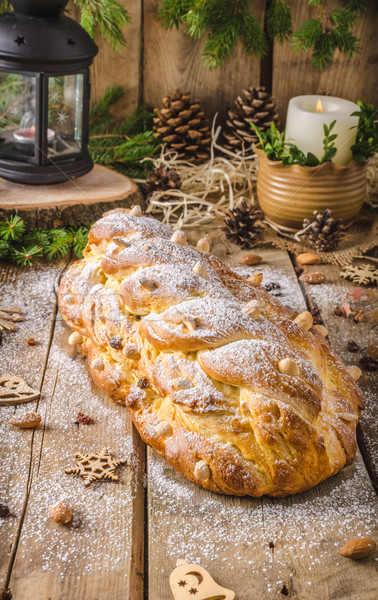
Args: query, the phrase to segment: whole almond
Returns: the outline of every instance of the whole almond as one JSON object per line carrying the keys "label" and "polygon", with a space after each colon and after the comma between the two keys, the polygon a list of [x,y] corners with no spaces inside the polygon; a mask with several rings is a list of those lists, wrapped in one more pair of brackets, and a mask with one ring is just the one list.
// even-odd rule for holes
{"label": "whole almond", "polygon": [[32,411],[25,412],[21,412],[17,414],[9,420],[9,423],[17,427],[22,428],[34,428],[40,423],[41,419],[41,415]]}
{"label": "whole almond", "polygon": [[320,257],[312,253],[301,253],[296,257],[296,261],[298,265],[302,266],[303,265],[312,265],[316,264],[320,262]]}
{"label": "whole almond", "polygon": [[51,519],[55,522],[59,524],[65,524],[71,521],[72,517],[72,512],[68,504],[65,500],[61,500],[55,505],[49,508],[49,515]]}
{"label": "whole almond", "polygon": [[247,281],[251,282],[252,284],[256,286],[260,286],[263,280],[263,274],[259,272],[252,274],[249,278],[248,276]]}
{"label": "whole almond", "polygon": [[246,265],[253,265],[258,264],[262,261],[262,257],[256,254],[254,254],[250,253],[245,255],[241,258],[241,262]]}
{"label": "whole almond", "polygon": [[309,311],[305,311],[301,313],[294,319],[295,324],[296,323],[308,331],[312,326],[313,324],[313,317]]}
{"label": "whole almond", "polygon": [[322,283],[326,281],[326,276],[321,272],[309,272],[311,273],[306,273],[302,274],[299,278],[300,281],[307,283],[315,284]]}
{"label": "whole almond", "polygon": [[372,344],[367,347],[366,351],[368,355],[368,356],[374,360],[378,361],[378,345],[376,344]]}
{"label": "whole almond", "polygon": [[347,558],[356,559],[362,559],[367,557],[371,554],[376,550],[376,543],[373,539],[369,538],[357,538],[352,540],[342,547],[338,552],[342,556]]}

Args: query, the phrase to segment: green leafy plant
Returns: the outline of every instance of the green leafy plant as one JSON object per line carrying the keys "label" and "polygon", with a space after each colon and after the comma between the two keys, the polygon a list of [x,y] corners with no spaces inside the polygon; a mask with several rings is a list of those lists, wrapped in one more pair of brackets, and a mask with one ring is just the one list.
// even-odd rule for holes
{"label": "green leafy plant", "polygon": [[284,165],[297,164],[304,166],[316,166],[332,160],[337,151],[334,143],[338,135],[331,133],[337,121],[333,121],[329,126],[323,125],[324,134],[323,145],[323,155],[319,160],[313,153],[309,152],[306,154],[295,145],[291,143],[285,142],[285,132],[279,132],[274,122],[266,132],[261,132],[255,124],[251,123],[258,137],[262,149],[269,159],[275,161],[282,161]]}
{"label": "green leafy plant", "polygon": [[72,252],[74,256],[80,258],[87,242],[89,227],[41,229],[36,229],[26,232],[24,223],[20,217],[16,215],[9,218],[4,221],[0,221],[0,258],[8,260],[22,266],[31,266],[44,257],[49,260],[56,258],[62,258],[68,255]]}
{"label": "green leafy plant", "polygon": [[321,71],[331,64],[336,48],[349,58],[360,52],[359,40],[353,33],[353,28],[361,15],[369,4],[369,0],[339,0],[340,7],[330,10],[327,0],[306,0],[316,13],[314,17],[305,21],[293,32],[292,17],[290,3],[285,0],[267,0],[265,34],[259,21],[251,12],[254,0],[160,0],[159,17],[166,28],[177,28],[182,24],[187,34],[196,39],[207,36],[201,56],[209,68],[215,68],[224,64],[233,53],[239,39],[248,55],[260,57],[267,53],[269,40],[275,39],[281,43],[288,40],[294,49],[310,52],[313,66]]}
{"label": "green leafy plant", "polygon": [[357,129],[357,135],[355,144],[351,147],[354,160],[358,161],[362,161],[366,160],[376,152],[378,152],[378,111],[376,111],[373,105],[364,103],[358,100],[357,103],[361,110],[351,114],[359,117],[359,123]]}

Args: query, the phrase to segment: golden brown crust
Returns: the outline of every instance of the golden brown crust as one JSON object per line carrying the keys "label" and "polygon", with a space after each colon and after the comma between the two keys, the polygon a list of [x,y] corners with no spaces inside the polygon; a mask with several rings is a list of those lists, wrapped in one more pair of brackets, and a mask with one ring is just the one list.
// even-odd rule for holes
{"label": "golden brown crust", "polygon": [[84,335],[82,350],[87,354],[90,371],[95,382],[109,397],[127,407],[143,439],[165,457],[170,464],[190,480],[210,490],[225,494],[260,496],[264,494],[279,497],[303,491],[333,474],[352,461],[356,451],[356,426],[363,402],[358,386],[342,362],[316,328],[305,329],[293,321],[294,315],[263,289],[247,281],[210,254],[190,247],[177,235],[178,244],[170,240],[172,231],[153,219],[132,215],[124,209],[109,213],[91,227],[84,259],[71,266],[61,284],[58,295],[61,312],[71,327]]}

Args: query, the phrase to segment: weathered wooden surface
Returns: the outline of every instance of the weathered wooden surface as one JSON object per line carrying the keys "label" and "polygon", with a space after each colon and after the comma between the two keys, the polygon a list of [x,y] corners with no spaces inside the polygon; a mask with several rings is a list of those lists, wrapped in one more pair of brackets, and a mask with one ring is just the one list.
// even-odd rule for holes
{"label": "weathered wooden surface", "polygon": [[[192,92],[194,98],[199,98],[210,121],[216,112],[220,112],[220,118],[222,118],[226,107],[231,104],[243,88],[250,85],[259,85],[260,75],[260,64],[258,60],[247,58],[240,45],[236,52],[224,67],[211,71],[204,65],[200,57],[203,44],[203,40],[194,41],[181,30],[165,30],[157,19],[158,0],[146,0],[144,4],[144,101],[154,106],[161,106],[162,97],[178,88]],[[265,1],[262,1],[252,7],[255,15],[262,24],[264,19]]]}
{"label": "weathered wooden surface", "polygon": [[0,220],[12,214],[18,214],[24,221],[28,229],[36,227],[48,228],[52,227],[86,225],[98,219],[105,211],[122,206],[127,207],[137,204],[144,205],[144,200],[136,183],[126,176],[102,165],[96,164],[92,171],[82,177],[58,184],[40,186],[34,186],[17,184],[0,178]]}
{"label": "weathered wooden surface", "polygon": [[[26,318],[19,330],[6,338],[6,346],[1,349],[2,369],[22,375],[32,386],[42,385],[41,398],[37,406],[42,416],[41,425],[33,431],[16,429],[8,424],[9,417],[19,410],[25,410],[25,406],[1,409],[2,442],[0,448],[2,463],[1,476],[3,480],[1,501],[9,505],[12,516],[1,520],[0,557],[2,582],[0,587],[10,587],[15,600],[78,598],[102,600],[127,598],[138,600],[143,597],[144,446],[133,428],[125,407],[111,403],[97,390],[87,375],[84,358],[66,343],[69,333],[59,314],[55,321],[56,301],[54,289],[62,268],[49,267],[23,273],[15,287],[22,299]],[[98,483],[87,489],[81,479],[66,475],[64,469],[75,464],[75,452],[85,453],[100,450],[106,446],[116,458],[127,458],[128,465],[119,469],[120,484]],[[70,504],[74,515],[72,523],[65,527],[53,523],[48,517],[48,508],[63,498]],[[75,425],[76,416],[79,411],[92,417],[93,425]],[[12,270],[5,280],[7,300],[18,301],[18,295],[13,299],[11,284]],[[28,347],[25,340],[32,335],[39,344]]]}
{"label": "weathered wooden surface", "polygon": [[[10,585],[14,600],[67,600],[119,600],[172,600],[168,577],[180,558],[205,566],[218,584],[235,591],[237,600],[268,600],[284,596],[301,600],[375,600],[378,584],[374,556],[361,562],[353,562],[338,555],[337,550],[353,537],[368,536],[377,539],[377,500],[360,453],[354,465],[305,493],[281,500],[226,497],[207,492],[188,482],[152,450],[148,449],[148,462],[144,464],[145,447],[131,425],[125,408],[112,403],[98,391],[88,376],[85,360],[67,345],[68,329],[59,316],[55,322],[56,304],[54,290],[63,268],[63,264],[28,270],[19,270],[5,266],[1,274],[0,300],[15,303],[25,308],[25,320],[19,324],[17,332],[6,335],[0,351],[1,367],[21,375],[32,385],[43,389],[39,407],[43,420],[35,432],[15,430],[7,422],[13,413],[26,408],[2,407],[0,414],[0,456],[3,466],[0,470],[0,501],[9,505],[12,515],[0,521],[0,587]],[[275,282],[281,283],[280,300],[297,310],[305,308],[305,301],[286,252],[274,249],[257,248],[265,262],[253,267],[242,266],[233,246],[228,245],[218,231],[213,231],[213,252],[244,273],[263,271],[265,284]],[[81,480],[64,474],[64,468],[73,466],[75,452],[96,451],[105,446],[118,458],[129,458],[129,464],[119,470],[120,484],[98,483],[87,489]],[[328,288],[312,286],[305,292],[316,300],[338,351],[344,351],[336,338],[349,339],[349,326],[362,333],[361,324],[353,325],[340,318],[340,331],[333,330],[320,297]],[[47,515],[48,508],[63,496],[71,504],[74,514],[73,524],[63,527],[51,522]],[[362,383],[367,393],[367,412],[372,414],[374,385],[372,377],[364,373]],[[94,419],[93,425],[74,425],[75,417],[80,410]],[[334,287],[339,284],[329,276],[328,305],[333,305]],[[32,347],[26,345],[27,337],[33,337],[41,343]],[[202,237],[205,231],[197,231],[195,237]],[[143,595],[143,580],[149,582]],[[147,499],[142,483],[147,483]]]}
{"label": "weathered wooden surface", "polygon": [[[142,20],[142,0],[119,0],[129,13],[133,22],[125,27],[124,33],[128,44],[119,52],[113,51],[107,43],[97,37],[96,42],[99,48],[99,52],[91,69],[91,97],[93,104],[102,98],[106,89],[114,85],[121,85],[124,91],[124,96],[117,105],[117,111],[120,117],[129,114],[135,109],[142,97],[142,65],[143,43]],[[69,6],[71,18],[78,18],[78,11],[70,0]]]}
{"label": "weathered wooden surface", "polygon": [[[272,61],[262,62],[255,57],[248,57],[240,47],[224,67],[211,71],[201,62],[200,55],[204,40],[192,40],[181,30],[166,31],[156,17],[159,0],[120,0],[131,14],[133,22],[124,29],[128,44],[120,54],[112,51],[104,42],[98,40],[99,52],[92,69],[92,102],[99,100],[107,88],[115,84],[123,86],[125,96],[117,106],[117,116],[121,117],[129,114],[141,100],[155,106],[160,105],[161,98],[178,86],[191,91],[200,99],[210,119],[218,111],[220,120],[224,120],[226,110],[245,87],[258,85],[262,82],[272,86],[282,121],[285,121],[288,100],[293,96],[310,93],[330,92],[334,95],[353,100],[359,99],[378,105],[377,55],[376,46],[377,12],[372,1],[355,29],[356,35],[361,38],[362,53],[351,60],[337,51],[334,62],[330,68],[321,73],[312,67],[309,56],[304,53],[296,54],[286,41],[283,45],[275,41]],[[316,14],[316,7],[303,0],[290,2],[295,26]],[[263,24],[267,4],[266,0],[251,3],[251,9]],[[72,14],[77,14],[71,4]]]}
{"label": "weathered wooden surface", "polygon": [[[376,39],[378,16],[376,3],[370,2],[364,17],[360,19],[354,30],[355,35],[361,39],[362,53],[350,59],[336,50],[334,61],[330,67],[322,72],[317,71],[311,64],[310,56],[303,52],[298,54],[287,44],[275,44],[273,62],[273,81],[272,90],[277,102],[283,126],[285,122],[288,101],[292,97],[305,94],[317,94],[325,93],[354,101],[358,99],[377,105],[378,101],[378,84],[377,67],[378,59]],[[294,28],[306,19],[314,17],[316,13],[316,6],[309,7],[308,2],[302,1],[291,2]]]}
{"label": "weathered wooden surface", "polygon": [[[348,540],[365,535],[375,538],[378,534],[377,524],[378,508],[375,493],[360,455],[355,464],[303,494],[280,500],[225,497],[195,488],[149,448],[148,457],[149,600],[171,600],[168,578],[178,558],[184,558],[189,562],[199,563],[208,569],[218,583],[235,591],[237,600],[268,600],[283,596],[303,600],[331,599],[336,600],[375,599],[378,582],[373,557],[360,564],[341,558],[336,551]],[[254,267],[240,267],[239,258],[242,253],[227,255],[228,244],[215,231],[212,251],[246,273],[262,271],[265,283],[276,282],[281,284],[281,301],[300,311],[307,308],[287,253],[278,250],[257,248],[256,252],[264,257],[264,262]]]}

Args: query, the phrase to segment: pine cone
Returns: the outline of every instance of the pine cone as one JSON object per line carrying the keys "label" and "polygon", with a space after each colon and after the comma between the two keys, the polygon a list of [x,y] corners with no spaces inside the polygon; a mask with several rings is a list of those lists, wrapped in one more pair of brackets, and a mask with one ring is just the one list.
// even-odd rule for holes
{"label": "pine cone", "polygon": [[190,93],[184,93],[180,90],[176,90],[176,92],[163,98],[163,107],[154,109],[155,114],[153,127],[156,137],[160,137],[163,143],[166,144],[167,150],[178,152],[178,158],[199,164],[209,159],[211,140],[211,132],[208,120],[205,117],[198,100],[192,101]]}
{"label": "pine cone", "polygon": [[[162,166],[149,173],[146,182],[143,187],[146,199],[148,199],[155,191],[157,192],[175,189],[180,189],[181,185],[181,178],[175,170],[164,166]],[[172,196],[168,193],[160,197],[160,200],[165,201],[169,200]]]}
{"label": "pine cone", "polygon": [[250,150],[252,145],[258,142],[258,138],[250,124],[252,121],[262,131],[266,131],[274,121],[279,126],[279,116],[276,111],[276,106],[273,97],[266,91],[265,87],[249,87],[237,98],[234,104],[234,108],[228,111],[228,118],[223,133],[225,139],[224,146],[231,151],[246,153]]}
{"label": "pine cone", "polygon": [[243,201],[236,207],[229,211],[224,221],[224,225],[222,229],[225,233],[227,238],[232,242],[246,249],[252,248],[256,243],[259,236],[263,228],[263,224],[261,220],[263,218],[263,214],[261,210],[253,206],[249,206]]}
{"label": "pine cone", "polygon": [[310,245],[319,251],[327,252],[335,249],[338,243],[345,234],[345,228],[340,220],[335,220],[332,216],[332,210],[327,209],[322,213],[314,211],[315,220],[304,219],[303,224],[303,228],[310,226],[304,235],[304,237]]}

